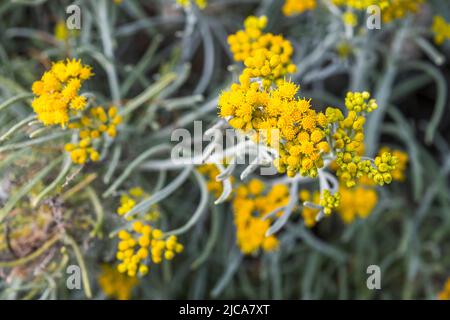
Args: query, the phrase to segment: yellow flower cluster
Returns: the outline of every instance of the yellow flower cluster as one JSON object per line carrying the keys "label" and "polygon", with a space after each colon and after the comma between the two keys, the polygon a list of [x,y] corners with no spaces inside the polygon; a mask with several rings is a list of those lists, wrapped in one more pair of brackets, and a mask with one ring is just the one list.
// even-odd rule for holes
{"label": "yellow flower cluster", "polygon": [[53,64],[50,70],[45,72],[40,80],[34,82],[32,86],[32,91],[37,97],[33,100],[32,105],[34,111],[37,115],[38,119],[45,125],[50,125],[59,124],[64,127],[69,120],[69,110],[77,111],[85,109],[86,103],[86,97],[77,95],[83,82],[92,76],[91,67],[81,64],[80,60],[71,60],[67,59],[67,61],[60,61]]}
{"label": "yellow flower cluster", "polygon": [[319,204],[323,207],[323,211],[326,216],[329,216],[332,212],[335,209],[339,207],[341,197],[339,193],[331,194],[330,190],[324,190],[322,194],[321,195]]}
{"label": "yellow flower cluster", "polygon": [[417,13],[420,7],[424,2],[426,0],[331,0],[335,5],[342,6],[346,6],[358,10],[366,10],[370,6],[374,5],[378,6],[381,10],[381,15],[382,19],[386,24],[394,20],[403,18],[407,15],[411,13]]}
{"label": "yellow flower cluster", "polygon": [[109,108],[107,113],[102,106],[98,106],[89,110],[89,116],[82,116],[80,121],[72,122],[68,125],[69,129],[79,130],[79,141],[77,144],[69,143],[65,145],[65,150],[71,154],[72,161],[77,164],[84,164],[89,159],[94,162],[99,161],[100,159],[100,154],[93,146],[93,142],[101,137],[102,133],[106,133],[109,137],[114,138],[117,132],[116,126],[122,122],[122,117],[118,113],[117,107],[113,106]]}
{"label": "yellow flower cluster", "polygon": [[366,218],[372,211],[378,202],[378,196],[377,191],[369,186],[359,183],[358,185],[352,188],[348,188],[344,185],[340,185],[339,192],[341,196],[341,201],[340,205],[336,210],[343,221],[348,224],[353,222],[357,217],[362,218]]}
{"label": "yellow flower cluster", "polygon": [[370,95],[368,92],[356,93],[348,92],[345,102],[345,106],[349,111],[345,119],[340,110],[333,108],[327,108],[326,114],[330,122],[338,121],[338,127],[333,134],[333,148],[336,152],[337,175],[345,184],[349,188],[355,186],[358,180],[363,176],[367,176],[379,185],[389,184],[392,180],[391,172],[396,169],[398,159],[387,152],[375,158],[373,163],[369,160],[365,160],[361,158],[358,151],[362,146],[364,139],[364,133],[363,129],[365,122],[365,114],[378,108],[375,99],[370,99]]}
{"label": "yellow flower cluster", "polygon": [[246,19],[244,24],[245,28],[228,37],[228,41],[235,60],[244,62],[245,68],[240,77],[241,84],[248,86],[251,80],[255,78],[262,80],[262,85],[266,88],[270,87],[273,83],[280,83],[288,73],[289,74],[296,72],[296,65],[291,63],[291,57],[293,53],[293,49],[292,44],[281,35],[274,35],[271,33],[263,33],[262,30],[267,26],[267,20],[266,16],[260,17],[251,16]]}
{"label": "yellow flower cluster", "polygon": [[399,150],[393,150],[387,147],[382,147],[377,155],[381,156],[385,153],[389,153],[398,160],[394,169],[391,173],[393,181],[399,181],[401,182],[405,180],[405,172],[408,164],[409,158],[408,154],[406,152]]}
{"label": "yellow flower cluster", "polygon": [[332,0],[333,4],[337,5],[338,6],[345,6],[358,10],[366,10],[369,6],[374,5],[378,5],[382,9],[388,8],[390,0]]}
{"label": "yellow flower cluster", "polygon": [[134,277],[138,273],[142,276],[146,275],[149,269],[145,262],[151,259],[153,263],[157,264],[161,263],[163,259],[170,260],[174,258],[175,254],[183,251],[183,245],[179,243],[176,236],[170,236],[164,240],[164,235],[162,231],[152,227],[139,221],[135,221],[132,227],[133,231],[129,232],[125,230],[121,230],[118,234],[120,240],[117,247],[118,251],[115,257],[122,262],[118,264],[117,268],[120,273],[127,273],[129,277]]}
{"label": "yellow flower cluster", "polygon": [[[323,199],[330,199],[328,209],[328,216],[333,209],[338,213],[343,222],[348,224],[353,222],[356,217],[365,218],[372,212],[378,201],[378,195],[375,189],[369,187],[359,183],[356,187],[348,188],[343,185],[341,185],[335,199],[330,198],[329,190],[327,195],[321,197],[320,192],[317,191],[313,193],[307,190],[301,190],[299,196],[300,200],[303,202],[310,202],[313,204],[325,206],[328,204]],[[312,208],[304,205],[301,212],[305,225],[310,228],[314,227],[317,223],[316,218],[319,213],[320,209]]]}
{"label": "yellow flower cluster", "polygon": [[300,14],[306,11],[315,9],[317,5],[316,0],[286,0],[283,6],[282,11],[285,16],[291,16],[295,15]]}
{"label": "yellow flower cluster", "polygon": [[[181,6],[185,8],[189,8],[191,6],[191,0],[181,0],[176,0],[177,3]],[[192,0],[193,1],[195,1],[195,4],[201,9],[202,9],[206,8],[207,4],[207,0]]]}
{"label": "yellow flower cluster", "polygon": [[447,23],[445,19],[441,16],[434,16],[433,21],[432,27],[432,31],[434,34],[434,39],[435,43],[439,45],[443,44],[446,40],[450,39],[450,23]]}
{"label": "yellow flower cluster", "polygon": [[[235,200],[233,200],[234,220],[237,231],[237,243],[242,253],[247,254],[257,254],[261,248],[265,253],[278,249],[278,239],[272,235],[268,237],[265,235],[270,226],[272,219],[268,218],[264,220],[263,217],[277,208],[287,205],[289,201],[289,191],[287,185],[274,185],[269,191],[265,193],[265,186],[263,182],[253,178],[248,184],[241,185],[237,188]],[[281,211],[279,215],[284,214]]]}
{"label": "yellow flower cluster", "polygon": [[353,53],[354,49],[350,43],[346,41],[342,41],[336,46],[336,50],[338,54],[338,56],[342,59],[346,59]]}
{"label": "yellow flower cluster", "polygon": [[388,1],[388,5],[383,8],[383,3],[386,3],[387,0],[379,0],[382,10],[382,20],[387,23],[397,19],[401,19],[410,14],[416,14],[419,10],[421,6],[426,0],[392,0]]}
{"label": "yellow flower cluster", "polygon": [[328,124],[327,118],[323,113],[317,112],[312,108],[309,100],[296,98],[299,87],[293,83],[286,81],[281,81],[278,86],[269,90],[261,89],[257,83],[247,84],[233,84],[230,91],[223,92],[219,99],[220,116],[226,118],[231,117],[229,122],[232,127],[248,132],[253,129],[257,131],[258,137],[270,146],[279,148],[280,158],[274,162],[280,173],[287,172],[287,176],[294,177],[297,172],[304,176],[317,177],[317,169],[323,167],[322,154],[330,151],[325,135],[325,130]]}
{"label": "yellow flower cluster", "polygon": [[99,285],[104,293],[109,297],[114,298],[120,300],[130,300],[133,288],[138,284],[138,279],[134,277],[127,277],[126,275],[122,274],[115,268],[107,264],[101,265],[101,273],[98,278]]}
{"label": "yellow flower cluster", "polygon": [[[358,217],[363,219],[369,216],[378,202],[378,194],[376,188],[376,182],[367,175],[360,176],[355,186],[347,187],[347,182],[342,177],[339,186],[339,191],[336,195],[334,200],[329,192],[321,196],[318,191],[312,193],[307,190],[300,190],[299,197],[302,202],[307,202],[329,208],[328,213],[324,211],[328,215],[333,209],[338,213],[343,222],[348,224],[351,223]],[[397,164],[395,169],[390,172],[392,176],[392,180],[400,181],[404,181],[405,177],[405,172],[408,161],[408,155],[404,152],[400,150],[393,150],[387,147],[384,147],[380,149],[376,162],[382,161],[383,155],[392,154],[392,156],[397,158]],[[321,209],[312,208],[304,206],[302,210],[302,214],[306,227],[312,227],[316,225],[316,217]],[[361,144],[356,151],[356,155],[361,156],[364,152],[364,144]],[[339,171],[339,166],[335,161],[330,166],[331,170]]]}
{"label": "yellow flower cluster", "polygon": [[312,208],[308,206],[303,206],[301,213],[304,220],[305,225],[309,228],[313,227],[317,224],[316,218],[320,211],[323,210],[324,214],[328,216],[341,205],[341,197],[340,193],[336,193],[332,195],[329,190],[325,190],[322,194],[318,191],[312,193],[308,190],[305,189],[300,191],[298,196],[302,203],[306,202],[310,202],[311,204],[318,205],[322,207],[322,209],[317,208]]}
{"label": "yellow flower cluster", "polygon": [[346,97],[345,100],[345,105],[347,109],[351,111],[355,111],[356,113],[360,113],[364,111],[369,112],[369,113],[377,109],[378,107],[377,103],[376,103],[375,99],[370,99],[370,93],[368,92],[361,92],[363,93],[357,92],[349,92]]}
{"label": "yellow flower cluster", "polygon": [[[345,183],[340,184],[339,192],[341,195],[341,203],[337,210],[340,216],[345,223],[352,223],[356,217],[365,218],[371,213],[378,202],[378,195],[377,191],[374,187],[376,181],[369,179],[369,176],[363,176],[355,187],[351,188],[346,187]],[[381,147],[377,157],[382,159],[383,154],[390,154],[398,160],[394,170],[391,171],[392,179],[400,182],[405,180],[405,173],[408,162],[408,154],[400,150],[393,150],[387,147]],[[362,155],[363,145],[359,152],[357,153]]]}
{"label": "yellow flower cluster", "polygon": [[342,15],[342,19],[345,25],[349,26],[354,27],[358,24],[358,19],[355,13],[351,11],[347,11]]}
{"label": "yellow flower cluster", "polygon": [[[346,186],[346,181],[340,181],[339,192],[341,196],[340,206],[335,209],[345,223],[352,223],[357,217],[362,218],[366,218],[372,212],[378,201],[378,194],[376,188],[373,188],[377,185],[374,180],[369,178],[369,175],[365,175],[360,177],[356,185],[350,188]],[[408,161],[408,155],[404,152],[400,150],[393,150],[387,147],[382,147],[378,153],[378,157],[382,158],[383,154],[392,154],[397,160],[396,168],[389,173],[392,175],[392,180],[399,181],[405,181],[405,172]],[[357,151],[357,155],[360,156],[364,153],[364,144],[361,144]],[[331,166],[333,170],[338,170],[339,166],[334,162]]]}
{"label": "yellow flower cluster", "polygon": [[442,290],[438,295],[438,299],[441,300],[450,300],[450,278],[448,278],[445,284],[443,289]]}
{"label": "yellow flower cluster", "polygon": [[[120,216],[123,216],[131,210],[136,204],[149,197],[149,195],[145,193],[143,189],[139,187],[135,187],[130,189],[127,193],[122,194],[120,200],[120,205],[117,210],[117,214]],[[146,213],[142,215],[139,213],[127,217],[126,219],[129,220],[135,219],[139,217],[141,219],[152,222],[158,220],[160,216],[160,211],[157,205],[153,205]]]}

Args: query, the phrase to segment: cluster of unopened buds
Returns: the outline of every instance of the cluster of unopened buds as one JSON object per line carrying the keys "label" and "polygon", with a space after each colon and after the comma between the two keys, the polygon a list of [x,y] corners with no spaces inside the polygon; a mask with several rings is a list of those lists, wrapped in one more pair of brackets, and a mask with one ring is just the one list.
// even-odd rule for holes
{"label": "cluster of unopened buds", "polygon": [[94,142],[100,138],[104,133],[111,138],[116,137],[117,131],[116,126],[122,122],[122,117],[118,113],[117,107],[111,106],[107,111],[101,106],[90,108],[88,115],[82,116],[80,120],[69,123],[69,129],[78,130],[79,142],[77,143],[69,143],[65,145],[65,150],[71,154],[72,161],[77,164],[84,164],[89,159],[94,162],[99,161],[100,159],[100,153],[93,147]]}
{"label": "cluster of unopened buds", "polygon": [[328,216],[333,212],[331,211],[339,207],[340,203],[340,194],[336,193],[332,195],[330,191],[325,189],[321,195],[320,204],[323,208],[323,211],[326,216]]}
{"label": "cluster of unopened buds", "polygon": [[[317,217],[322,209],[325,215],[330,214],[332,210],[337,213],[343,222],[347,224],[351,223],[357,218],[365,219],[370,215],[377,204],[379,199],[377,185],[374,181],[367,176],[362,176],[355,186],[347,187],[346,182],[340,179],[338,192],[333,195],[327,190],[323,191],[323,195],[318,191],[311,192],[305,189],[301,190],[299,194],[300,201],[304,204],[301,210],[306,227],[314,227],[317,223]],[[405,178],[405,172],[408,160],[408,156],[405,152],[398,150],[392,150],[386,147],[380,149],[379,155],[391,153],[399,160],[395,170],[391,171],[392,180],[402,182]],[[337,171],[338,167],[335,162],[330,165],[330,169]],[[364,146],[357,152],[362,153]]]}
{"label": "cluster of unopened buds", "polygon": [[347,187],[353,187],[361,177],[367,176],[379,185],[389,184],[392,180],[391,172],[396,169],[398,159],[390,154],[389,152],[385,152],[374,160],[365,158],[360,156],[359,149],[363,146],[364,136],[364,127],[366,114],[377,109],[377,105],[375,99],[370,99],[370,95],[368,92],[354,93],[349,92],[344,103],[349,111],[346,117],[336,108],[331,109],[327,109],[327,116],[337,125],[337,129],[332,134],[332,148],[334,149],[336,157],[336,163],[338,167],[337,176],[345,183]]}
{"label": "cluster of unopened buds", "polygon": [[144,200],[150,196],[145,193],[143,189],[139,187],[132,187],[128,192],[121,195],[120,201],[120,205],[117,210],[117,214],[120,216],[125,217],[126,220],[131,220],[135,218],[140,218],[146,221],[152,222],[158,220],[160,216],[160,212],[158,206],[156,205],[151,206],[146,212],[142,214],[138,212],[132,215],[125,215],[129,212],[136,206],[136,204]]}
{"label": "cluster of unopened buds", "polygon": [[148,266],[150,262],[157,264],[161,263],[163,259],[168,260],[172,260],[176,254],[183,251],[183,245],[179,243],[177,237],[173,235],[165,236],[161,230],[150,225],[149,223],[157,221],[160,215],[158,206],[154,205],[143,213],[137,213],[129,215],[130,211],[136,206],[136,203],[145,199],[149,196],[141,187],[133,187],[126,193],[122,194],[120,201],[120,205],[117,210],[117,214],[122,217],[127,221],[133,221],[130,232],[127,228],[120,230],[117,235],[119,239],[116,257],[120,262],[117,267],[117,270],[122,273],[126,273],[133,278],[138,274],[144,277],[148,272]]}
{"label": "cluster of unopened buds", "polygon": [[119,231],[118,236],[120,240],[118,244],[116,257],[120,262],[117,267],[118,271],[122,273],[126,273],[131,277],[135,277],[138,273],[142,276],[146,275],[149,270],[147,262],[151,261],[155,264],[161,263],[163,259],[170,260],[174,258],[175,254],[183,251],[183,246],[177,240],[177,236],[170,236],[166,238],[161,230],[152,227],[139,221],[135,221],[132,226],[132,231],[123,230]]}
{"label": "cluster of unopened buds", "polygon": [[261,17],[249,16],[244,23],[244,29],[228,37],[228,42],[231,50],[234,56],[235,61],[240,62],[244,62],[245,68],[240,77],[242,85],[248,86],[252,78],[260,78],[262,83],[263,87],[268,88],[274,83],[280,83],[286,75],[296,72],[296,65],[291,62],[293,51],[292,44],[282,36],[263,32],[267,24],[267,19],[265,16]]}

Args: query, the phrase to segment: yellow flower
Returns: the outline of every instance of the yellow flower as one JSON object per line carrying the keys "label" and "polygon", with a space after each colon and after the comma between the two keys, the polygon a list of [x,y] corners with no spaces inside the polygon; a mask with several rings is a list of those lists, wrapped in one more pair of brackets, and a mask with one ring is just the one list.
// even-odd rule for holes
{"label": "yellow flower", "polygon": [[388,23],[396,19],[402,19],[407,15],[411,13],[417,13],[420,7],[426,0],[331,0],[335,5],[342,6],[346,6],[353,9],[360,10],[366,10],[370,6],[374,5],[378,6],[381,10],[381,16],[384,22]]}
{"label": "yellow flower", "polygon": [[[323,166],[322,154],[329,152],[329,146],[326,140],[325,130],[328,125],[328,120],[326,116],[313,110],[309,100],[296,98],[299,87],[291,82],[282,80],[277,87],[272,87],[267,90],[260,88],[257,83],[247,84],[234,84],[229,91],[223,92],[219,99],[220,116],[225,118],[232,117],[229,121],[231,126],[246,133],[253,129],[256,129],[256,141],[270,145],[274,144],[280,146],[280,158],[274,163],[280,172],[286,172],[290,176],[300,173],[301,175],[315,177],[318,169]],[[277,137],[281,139],[272,139]]]}
{"label": "yellow flower", "polygon": [[[183,7],[188,8],[191,6],[191,0],[181,0],[176,0],[177,3]],[[202,9],[206,8],[207,4],[207,0],[192,0],[193,1],[194,1],[199,8]]]}
{"label": "yellow flower", "polygon": [[342,19],[345,25],[352,27],[354,27],[357,25],[358,21],[357,16],[351,11],[347,11],[342,15]]}
{"label": "yellow flower", "polygon": [[316,0],[286,0],[283,6],[282,10],[284,15],[286,16],[290,16],[300,14],[306,11],[315,9],[317,5]]}
{"label": "yellow flower", "polygon": [[382,7],[382,17],[383,21],[387,23],[397,19],[401,19],[410,14],[416,14],[419,10],[420,6],[426,1],[424,0],[392,0],[387,4],[386,0],[380,0]]}
{"label": "yellow flower", "polygon": [[[353,222],[358,217],[363,219],[370,215],[378,201],[378,195],[376,190],[372,181],[368,179],[360,182],[357,186],[348,189],[344,184],[340,184],[339,192],[332,196],[327,189],[322,195],[317,191],[312,193],[307,190],[300,190],[299,197],[302,202],[309,202],[315,205],[322,206],[325,214],[330,215],[332,210],[335,210],[344,223],[348,224]],[[302,216],[306,226],[310,228],[315,226],[317,222],[316,218],[319,213],[320,209],[304,206],[302,210]]]}
{"label": "yellow flower", "polygon": [[267,191],[262,181],[255,179],[251,179],[248,184],[242,185],[237,190],[235,199],[233,200],[234,222],[236,227],[237,241],[238,246],[242,253],[249,255],[258,253],[261,250],[269,252],[277,249],[279,244],[277,239],[274,235],[267,237],[266,233],[269,228],[273,218],[262,219],[264,216],[276,209],[287,204],[289,200],[289,191],[287,185],[274,185],[271,189]]}
{"label": "yellow flower", "polygon": [[259,180],[256,179],[252,179],[248,184],[248,189],[250,193],[251,194],[255,196],[261,194],[265,187],[263,182]]}
{"label": "yellow flower", "polygon": [[333,194],[328,190],[324,190],[320,197],[320,201],[319,203],[323,208],[323,212],[328,216],[333,212],[331,211],[339,207],[341,197],[339,192]]}
{"label": "yellow flower", "polygon": [[378,201],[378,196],[377,191],[373,187],[367,186],[363,184],[359,184],[353,188],[348,188],[343,185],[340,186],[339,192],[341,196],[340,204],[337,211],[342,220],[346,223],[352,223],[356,217],[365,218],[372,212]]}
{"label": "yellow flower", "polygon": [[[89,159],[94,162],[100,161],[100,154],[93,146],[93,140],[99,140],[101,132],[107,132],[105,133],[113,139],[116,135],[116,124],[120,124],[122,120],[121,116],[117,115],[117,107],[113,106],[109,107],[108,114],[102,106],[98,106],[89,110],[89,115],[81,117],[80,121],[72,122],[69,123],[69,129],[79,130],[79,138],[80,140],[76,147],[65,147],[66,151],[71,152],[71,156],[74,163],[83,164]],[[72,99],[71,106],[73,109],[78,110],[83,109],[86,104],[86,98],[81,96],[77,96]],[[108,125],[107,129],[102,130],[104,125]],[[75,150],[77,154],[72,154]],[[71,146],[73,144],[67,144]]]}
{"label": "yellow flower", "polygon": [[37,115],[38,119],[45,125],[50,125],[59,124],[64,127],[69,120],[69,110],[82,110],[85,106],[83,99],[78,96],[78,92],[84,80],[89,79],[92,75],[90,67],[82,65],[80,61],[75,59],[71,60],[64,61],[60,61],[53,64],[51,69],[43,74],[41,80],[35,81],[32,86],[32,91],[37,97],[33,100],[32,105],[34,111]]}
{"label": "yellow flower", "polygon": [[240,78],[241,85],[248,86],[251,78],[260,78],[264,87],[267,88],[274,83],[281,82],[286,75],[296,71],[296,67],[291,61],[293,50],[292,44],[281,35],[274,35],[270,33],[263,33],[262,30],[267,26],[267,18],[264,16],[260,17],[250,16],[244,21],[244,29],[228,37],[228,44],[236,62],[244,62],[245,68]]}
{"label": "yellow flower", "polygon": [[101,288],[105,294],[109,297],[114,298],[120,300],[129,300],[131,296],[133,288],[138,284],[138,279],[128,277],[122,274],[116,269],[107,264],[101,265],[101,273],[98,278],[98,282]]}
{"label": "yellow flower", "polygon": [[[143,189],[139,187],[133,187],[126,193],[122,194],[120,201],[120,205],[117,210],[118,215],[122,216],[129,212],[136,204],[144,200],[150,196],[145,193]],[[153,222],[158,220],[160,216],[160,211],[159,207],[155,204],[148,209],[148,211],[142,214],[137,212],[135,215],[127,217],[128,220],[139,217],[145,221]]]}
{"label": "yellow flower", "polygon": [[445,19],[441,16],[434,16],[433,21],[432,27],[432,31],[434,34],[434,39],[435,43],[439,45],[443,44],[446,40],[450,39],[450,23],[447,23]]}
{"label": "yellow flower", "polygon": [[441,300],[450,300],[450,278],[448,278],[442,290],[438,295],[438,299]]}
{"label": "yellow flower", "polygon": [[376,110],[378,106],[375,100],[370,98],[370,93],[366,92],[349,92],[346,97],[345,102],[346,107],[349,111],[345,119],[339,110],[335,108],[327,108],[326,115],[330,122],[338,122],[338,127],[333,134],[333,148],[336,153],[336,160],[335,164],[338,168],[336,174],[345,185],[350,188],[356,185],[359,179],[365,176],[371,179],[377,184],[382,185],[391,183],[392,179],[392,172],[397,168],[398,158],[387,152],[383,153],[372,161],[361,158],[361,148],[363,148],[365,116],[369,112]]}
{"label": "yellow flower", "polygon": [[397,164],[396,162],[395,169],[391,171],[392,178],[393,180],[401,182],[405,180],[405,172],[408,164],[409,158],[408,154],[406,152],[399,150],[393,150],[387,147],[382,147],[377,155],[381,156],[386,153],[390,153],[394,157],[397,159]]}
{"label": "yellow flower", "polygon": [[70,104],[70,108],[76,110],[82,110],[86,107],[87,101],[86,97],[82,96],[77,96],[73,98]]}
{"label": "yellow flower", "polygon": [[73,162],[77,164],[84,164],[87,160],[87,153],[86,149],[78,148],[75,149],[70,152],[70,153],[72,161]]}
{"label": "yellow flower", "polygon": [[130,277],[134,277],[138,275],[145,276],[149,270],[147,263],[147,258],[155,264],[161,263],[163,259],[172,260],[176,253],[181,253],[184,247],[178,241],[176,236],[170,236],[165,239],[162,231],[158,229],[153,228],[149,225],[137,220],[132,224],[132,231],[122,230],[117,235],[120,241],[118,243],[116,257],[119,262],[116,269],[121,273],[125,273]]}

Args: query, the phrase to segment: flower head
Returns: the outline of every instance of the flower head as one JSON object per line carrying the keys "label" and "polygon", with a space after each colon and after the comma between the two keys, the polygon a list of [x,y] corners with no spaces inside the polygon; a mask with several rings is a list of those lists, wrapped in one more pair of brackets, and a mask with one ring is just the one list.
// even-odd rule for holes
{"label": "flower head", "polygon": [[248,184],[240,185],[237,190],[235,199],[233,200],[234,222],[236,227],[237,239],[237,243],[241,251],[245,254],[256,254],[261,250],[268,252],[275,250],[278,246],[278,240],[274,235],[266,236],[266,233],[269,228],[273,218],[263,219],[267,214],[276,209],[287,204],[289,200],[289,191],[286,185],[275,185],[268,191],[262,181],[253,178]]}
{"label": "flower head", "polygon": [[45,125],[50,125],[59,124],[64,127],[69,120],[69,111],[74,110],[78,111],[84,109],[86,102],[85,98],[78,95],[80,89],[83,82],[92,76],[92,72],[90,67],[81,64],[80,60],[68,60],[64,61],[60,61],[53,64],[51,69],[45,72],[40,80],[34,82],[32,86],[32,91],[37,97],[33,100],[32,105],[33,109],[37,115],[38,119]]}
{"label": "flower head", "polygon": [[336,210],[341,218],[345,223],[352,223],[357,217],[362,218],[366,218],[372,212],[378,201],[378,195],[376,189],[373,188],[373,186],[367,185],[361,183],[356,186],[352,188],[348,188],[344,185],[340,186],[339,192],[341,196],[340,203],[339,207]]}
{"label": "flower head", "polygon": [[131,296],[133,288],[139,283],[137,278],[133,277],[128,277],[120,272],[116,269],[107,264],[101,265],[101,273],[98,278],[98,282],[103,292],[109,297],[115,298],[119,300],[129,300]]}
{"label": "flower head", "polygon": [[148,257],[155,264],[161,263],[163,259],[168,260],[172,260],[177,253],[183,252],[183,246],[178,241],[176,236],[165,237],[162,231],[140,221],[141,220],[137,220],[133,223],[131,231],[123,229],[118,234],[119,239],[116,257],[120,262],[116,269],[121,273],[126,273],[129,277],[134,277],[138,274],[145,276],[149,270],[146,262]]}
{"label": "flower head", "polygon": [[292,44],[281,35],[274,35],[270,33],[264,33],[263,30],[267,24],[267,18],[264,16],[260,17],[250,16],[245,20],[244,24],[245,28],[228,37],[228,43],[236,61],[239,62],[244,62],[245,68],[240,78],[242,84],[248,85],[253,77],[261,79],[264,87],[267,88],[274,83],[280,83],[286,75],[296,72],[296,67],[291,61],[293,50]]}
{"label": "flower head", "polygon": [[438,295],[438,299],[441,300],[450,300],[450,278],[448,278],[444,285],[443,289],[442,290]]}
{"label": "flower head", "polygon": [[[79,121],[71,122],[69,124],[69,129],[78,130],[79,139],[78,143],[69,143],[65,145],[65,150],[71,153],[72,161],[77,164],[83,164],[89,160],[96,162],[100,160],[100,154],[93,145],[100,140],[101,135],[105,134],[111,138],[115,137],[117,133],[116,126],[121,123],[122,119],[118,112],[117,107],[111,106],[107,111],[101,106],[97,106],[89,110],[89,114],[82,116]],[[71,100],[71,107],[75,110],[83,109],[86,102],[84,97],[80,96],[77,96]]]}
{"label": "flower head", "polygon": [[297,15],[309,10],[313,10],[316,8],[317,4],[316,0],[286,0],[282,8],[282,11],[285,16],[290,16]]}
{"label": "flower head", "polygon": [[432,27],[432,31],[434,34],[434,39],[435,43],[439,45],[443,44],[446,40],[450,39],[450,23],[447,23],[445,19],[441,16],[434,16],[433,21]]}
{"label": "flower head", "polygon": [[357,10],[367,10],[369,7],[374,5],[379,7],[381,10],[381,15],[384,22],[388,23],[394,20],[403,18],[407,15],[411,13],[417,13],[420,7],[426,0],[332,0],[333,4],[340,6],[346,6],[349,8]]}
{"label": "flower head", "polygon": [[323,113],[317,112],[312,108],[309,100],[296,97],[299,87],[290,81],[281,81],[278,86],[266,90],[255,83],[249,85],[241,84],[236,84],[232,86],[230,91],[223,92],[219,99],[220,115],[225,118],[230,118],[229,123],[233,127],[247,133],[251,130],[256,130],[257,140],[270,146],[277,145],[280,149],[280,157],[276,160],[275,165],[280,172],[293,176],[299,173],[304,176],[317,176],[317,170],[323,166],[323,160],[322,155],[329,152],[330,148],[326,138],[325,130],[328,125],[327,117]]}

